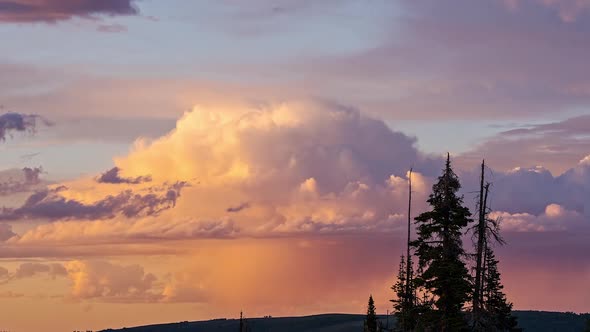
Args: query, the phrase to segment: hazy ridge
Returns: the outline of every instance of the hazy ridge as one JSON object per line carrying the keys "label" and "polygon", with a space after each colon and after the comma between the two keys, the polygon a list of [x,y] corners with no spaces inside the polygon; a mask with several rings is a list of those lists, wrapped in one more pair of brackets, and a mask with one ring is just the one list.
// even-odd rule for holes
{"label": "hazy ridge", "polygon": [[[298,317],[254,318],[247,319],[247,323],[252,332],[268,332],[272,331],[291,332],[298,332],[302,331],[313,332],[358,332],[362,330],[364,315],[344,314],[322,314]],[[558,312],[532,311],[513,311],[518,318],[519,324],[525,331],[546,332],[580,332],[584,330],[586,319],[590,319],[590,314],[581,314]],[[204,332],[214,331],[219,332],[231,332],[239,330],[239,319],[215,319],[215,320],[161,324],[119,329],[109,329],[101,332],[113,331],[142,332],[179,332],[183,331]],[[386,316],[379,316],[380,320],[387,325]],[[390,316],[389,323],[390,328],[394,325],[394,319]]]}

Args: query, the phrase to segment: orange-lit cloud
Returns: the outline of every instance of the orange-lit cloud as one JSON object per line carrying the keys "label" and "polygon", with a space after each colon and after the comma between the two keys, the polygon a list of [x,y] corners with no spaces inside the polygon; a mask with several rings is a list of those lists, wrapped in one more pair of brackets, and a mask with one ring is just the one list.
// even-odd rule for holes
{"label": "orange-lit cloud", "polygon": [[[46,193],[38,192],[19,208],[5,210],[2,217],[6,220],[27,218],[59,221],[41,225],[13,239],[10,243],[30,243],[36,241],[97,241],[169,238],[256,236],[299,233],[342,233],[393,230],[403,226],[407,192],[406,178],[409,166],[414,165],[414,188],[420,201],[424,203],[430,180],[419,172],[434,173],[437,166],[436,158],[429,158],[416,150],[413,139],[391,130],[381,121],[365,116],[356,110],[336,105],[309,102],[284,104],[260,108],[194,110],[179,120],[174,131],[155,141],[138,140],[128,156],[115,158],[116,167],[100,176],[98,180],[82,179],[55,186]],[[186,188],[171,189],[167,183],[190,183]],[[164,202],[156,190],[159,186],[164,188]],[[170,200],[172,204],[159,207]]]}
{"label": "orange-lit cloud", "polygon": [[512,214],[500,211],[493,211],[489,217],[501,220],[502,229],[508,231],[544,231],[567,230],[568,228],[582,227],[588,222],[583,215],[575,211],[569,211],[560,205],[556,204],[548,204],[543,213],[539,215],[535,215],[528,213],[516,213]]}

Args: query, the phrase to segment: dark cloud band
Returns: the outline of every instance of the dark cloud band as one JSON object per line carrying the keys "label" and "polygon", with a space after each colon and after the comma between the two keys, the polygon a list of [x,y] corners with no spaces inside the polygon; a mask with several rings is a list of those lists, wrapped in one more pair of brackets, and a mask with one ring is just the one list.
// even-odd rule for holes
{"label": "dark cloud band", "polygon": [[76,17],[94,17],[98,15],[106,15],[110,16],[123,15],[134,15],[138,14],[138,9],[133,5],[134,0],[42,0],[33,2],[22,0],[9,0],[5,1],[0,1],[0,23],[13,22],[54,22],[66,20]]}

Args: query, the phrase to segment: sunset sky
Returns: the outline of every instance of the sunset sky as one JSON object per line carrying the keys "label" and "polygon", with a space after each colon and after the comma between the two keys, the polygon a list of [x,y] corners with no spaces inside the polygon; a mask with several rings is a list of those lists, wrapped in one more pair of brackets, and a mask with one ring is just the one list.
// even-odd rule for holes
{"label": "sunset sky", "polygon": [[[0,299],[0,330],[27,332],[109,328],[155,323],[239,316],[240,309],[249,317],[300,315],[332,312],[363,313],[369,294],[373,294],[379,313],[388,311],[406,227],[408,169],[413,166],[414,216],[427,209],[426,199],[449,151],[461,181],[466,204],[473,209],[478,185],[478,165],[485,157],[494,217],[500,217],[507,245],[497,250],[506,291],[516,310],[590,311],[590,0],[0,0]],[[21,116],[34,130],[21,131],[7,126],[9,117]]]}

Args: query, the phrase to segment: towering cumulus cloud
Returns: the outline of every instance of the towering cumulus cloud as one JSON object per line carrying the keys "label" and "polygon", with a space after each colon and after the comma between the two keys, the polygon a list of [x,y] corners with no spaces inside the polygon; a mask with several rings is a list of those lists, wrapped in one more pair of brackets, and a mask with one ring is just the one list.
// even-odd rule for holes
{"label": "towering cumulus cloud", "polygon": [[[181,117],[173,131],[156,140],[138,139],[128,155],[115,159],[115,167],[99,176],[56,185],[31,195],[20,207],[1,209],[0,220],[15,222],[26,219],[52,221],[16,236],[4,235],[10,243],[70,241],[141,241],[147,238],[183,239],[306,234],[343,234],[390,231],[404,227],[407,207],[407,169],[414,167],[415,212],[423,209],[432,182],[439,173],[442,160],[422,154],[415,147],[415,139],[391,130],[384,122],[347,107],[317,102],[279,104],[255,108],[209,109],[197,108]],[[492,202],[497,214],[506,220],[506,230],[529,231],[558,230],[585,227],[588,210],[586,201],[589,185],[588,160],[584,160],[557,178],[543,168],[521,168],[505,173],[495,172]],[[465,194],[477,189],[477,173],[461,171]]]}
{"label": "towering cumulus cloud", "polygon": [[[281,104],[261,108],[215,109],[194,109],[179,120],[175,130],[155,141],[138,140],[129,155],[115,160],[116,167],[92,180],[83,179],[34,194],[20,208],[4,210],[1,217],[6,220],[27,218],[34,219],[47,219],[60,222],[40,226],[22,235],[19,241],[55,240],[81,236],[107,238],[184,237],[220,237],[235,236],[239,233],[261,235],[271,233],[343,233],[378,230],[391,230],[401,227],[406,204],[406,173],[411,165],[416,170],[414,182],[420,196],[426,193],[428,177],[438,173],[439,162],[419,153],[414,145],[415,139],[389,129],[384,122],[364,115],[357,110],[337,105],[314,102]],[[183,196],[177,199],[178,190],[169,190],[166,195],[132,195],[130,191],[149,191],[163,183],[182,183],[189,181],[192,185],[183,189]],[[141,217],[127,222],[123,219]]]}
{"label": "towering cumulus cloud", "polygon": [[6,0],[0,2],[0,23],[5,22],[53,22],[70,19],[74,17],[92,17],[98,15],[133,15],[138,13],[137,9],[133,6],[133,0]]}

